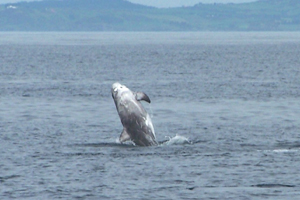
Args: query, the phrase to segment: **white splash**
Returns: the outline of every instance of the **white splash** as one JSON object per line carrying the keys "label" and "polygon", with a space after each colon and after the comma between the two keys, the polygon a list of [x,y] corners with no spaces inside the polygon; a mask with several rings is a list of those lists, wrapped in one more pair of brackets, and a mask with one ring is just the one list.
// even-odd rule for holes
{"label": "white splash", "polygon": [[293,152],[297,152],[300,150],[296,149],[276,149],[272,151],[278,153],[284,153]]}
{"label": "white splash", "polygon": [[172,137],[166,136],[168,139],[168,141],[164,142],[163,145],[180,145],[187,144],[191,144],[191,140],[190,142],[189,139],[183,136],[181,136],[177,134],[175,135],[177,136]]}
{"label": "white splash", "polygon": [[128,145],[136,146],[135,143],[130,140],[123,142],[121,142],[119,137],[115,139],[115,143],[117,144],[121,144]]}
{"label": "white splash", "polygon": [[275,149],[271,150],[258,150],[259,152],[272,153],[272,152],[275,153],[290,153],[299,152],[300,150],[300,149]]}
{"label": "white splash", "polygon": [[121,144],[119,137],[115,139],[115,143],[117,144]]}

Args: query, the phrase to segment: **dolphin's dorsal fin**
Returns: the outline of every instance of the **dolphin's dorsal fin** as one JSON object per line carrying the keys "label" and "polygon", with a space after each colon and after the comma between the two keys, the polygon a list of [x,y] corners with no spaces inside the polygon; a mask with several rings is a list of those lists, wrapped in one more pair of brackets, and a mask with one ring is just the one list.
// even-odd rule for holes
{"label": "dolphin's dorsal fin", "polygon": [[136,92],[135,94],[136,100],[140,101],[143,100],[149,103],[151,103],[151,101],[147,94],[146,94],[142,92]]}
{"label": "dolphin's dorsal fin", "polygon": [[119,139],[121,143],[126,141],[130,140],[130,136],[127,132],[125,128],[124,128],[119,138]]}

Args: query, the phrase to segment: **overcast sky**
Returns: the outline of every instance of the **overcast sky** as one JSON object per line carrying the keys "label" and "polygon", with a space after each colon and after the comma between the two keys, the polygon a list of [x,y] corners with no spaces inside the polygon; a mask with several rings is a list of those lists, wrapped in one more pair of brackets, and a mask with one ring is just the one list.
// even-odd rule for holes
{"label": "overcast sky", "polygon": [[[136,3],[159,7],[172,7],[191,6],[201,2],[202,3],[239,3],[252,2],[257,0],[127,0],[134,3]],[[22,1],[27,1],[25,0],[0,0],[0,4],[10,3],[14,3]],[[26,0],[29,1],[37,1],[35,0]]]}

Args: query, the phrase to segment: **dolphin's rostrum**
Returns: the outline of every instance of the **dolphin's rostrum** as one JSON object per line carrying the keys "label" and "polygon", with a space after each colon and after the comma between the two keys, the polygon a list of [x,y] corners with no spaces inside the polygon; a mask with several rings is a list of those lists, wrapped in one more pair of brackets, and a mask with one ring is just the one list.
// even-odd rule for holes
{"label": "dolphin's rostrum", "polygon": [[149,103],[151,102],[149,97],[145,93],[141,92],[133,92],[128,88],[124,85],[119,84],[121,83],[116,82],[112,86],[111,92],[122,124],[123,126],[123,130],[119,138],[120,142],[124,142],[130,140],[136,145],[143,146],[148,146],[157,145],[155,133],[153,125],[151,119],[149,115],[145,109],[139,101],[143,100]]}

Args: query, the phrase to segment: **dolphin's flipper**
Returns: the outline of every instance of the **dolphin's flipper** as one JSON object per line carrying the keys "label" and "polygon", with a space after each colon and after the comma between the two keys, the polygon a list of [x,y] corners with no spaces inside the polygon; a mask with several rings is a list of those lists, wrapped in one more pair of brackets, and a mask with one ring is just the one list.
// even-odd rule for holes
{"label": "dolphin's flipper", "polygon": [[135,94],[136,100],[140,101],[143,100],[149,103],[151,103],[151,101],[147,94],[146,94],[142,92],[136,92]]}
{"label": "dolphin's flipper", "polygon": [[124,128],[121,134],[119,139],[121,143],[122,143],[126,141],[130,140],[130,136],[127,132],[125,128]]}

